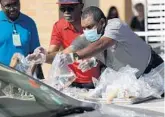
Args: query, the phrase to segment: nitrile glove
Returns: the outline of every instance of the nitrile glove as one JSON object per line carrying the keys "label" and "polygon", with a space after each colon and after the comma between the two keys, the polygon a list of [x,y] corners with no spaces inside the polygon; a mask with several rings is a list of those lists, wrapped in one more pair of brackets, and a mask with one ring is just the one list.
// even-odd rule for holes
{"label": "nitrile glove", "polygon": [[98,63],[97,64],[97,60],[93,57],[92,58],[80,61],[78,66],[78,70],[79,69],[83,72],[85,72],[89,70],[94,67],[96,67]]}

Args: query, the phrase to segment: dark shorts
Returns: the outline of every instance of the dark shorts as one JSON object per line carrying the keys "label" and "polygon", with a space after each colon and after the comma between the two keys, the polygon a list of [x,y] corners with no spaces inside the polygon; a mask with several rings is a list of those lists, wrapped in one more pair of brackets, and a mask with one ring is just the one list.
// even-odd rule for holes
{"label": "dark shorts", "polygon": [[93,83],[78,83],[74,82],[70,85],[73,87],[80,88],[90,89],[94,89],[95,88]]}
{"label": "dark shorts", "polygon": [[163,59],[157,54],[152,50],[151,51],[151,59],[147,67],[144,72],[144,74],[148,74],[151,70],[157,67],[161,64],[164,63]]}

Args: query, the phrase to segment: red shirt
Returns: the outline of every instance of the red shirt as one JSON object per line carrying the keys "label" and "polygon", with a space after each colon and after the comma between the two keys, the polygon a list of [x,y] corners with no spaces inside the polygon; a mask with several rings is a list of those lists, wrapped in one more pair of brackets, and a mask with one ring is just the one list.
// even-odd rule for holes
{"label": "red shirt", "polygon": [[[50,44],[52,45],[56,45],[60,46],[62,45],[64,49],[70,46],[72,42],[75,38],[83,33],[83,29],[81,32],[77,32],[74,28],[72,24],[68,22],[64,19],[60,19],[59,21],[55,23],[53,29],[52,33],[51,40]],[[73,73],[75,73],[77,77],[75,82],[80,83],[91,83],[92,81],[92,77],[98,78],[100,75],[100,71],[99,64],[97,67],[93,68],[90,70],[86,72],[82,72],[77,68],[78,64],[79,63],[75,63],[71,65],[68,66],[75,72]]]}

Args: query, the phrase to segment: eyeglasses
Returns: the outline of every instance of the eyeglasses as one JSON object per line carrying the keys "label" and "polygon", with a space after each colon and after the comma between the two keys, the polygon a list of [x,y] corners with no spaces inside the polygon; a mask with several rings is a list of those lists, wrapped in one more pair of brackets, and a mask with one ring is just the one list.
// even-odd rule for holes
{"label": "eyeglasses", "polygon": [[60,11],[64,13],[65,11],[72,12],[75,10],[75,6],[67,6],[63,7],[60,7]]}
{"label": "eyeglasses", "polygon": [[7,10],[12,9],[10,8],[18,9],[20,4],[19,2],[13,4],[7,5],[6,6],[1,3],[2,7],[3,7]]}

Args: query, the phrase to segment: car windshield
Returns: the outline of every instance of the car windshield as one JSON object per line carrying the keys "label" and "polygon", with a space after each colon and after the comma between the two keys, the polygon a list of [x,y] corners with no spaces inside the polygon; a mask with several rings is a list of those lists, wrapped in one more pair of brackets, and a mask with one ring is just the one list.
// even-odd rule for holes
{"label": "car windshield", "polygon": [[48,112],[50,112],[60,108],[64,106],[65,105],[72,105],[73,102],[72,102],[61,93],[50,87],[41,82],[38,81],[34,79],[29,76],[17,71],[13,69],[0,64],[0,111],[4,112],[3,116],[1,114],[3,113],[0,113],[0,117],[11,117],[19,116],[24,117],[32,117],[32,115],[35,115],[35,117],[45,117],[44,114],[48,116]]}

